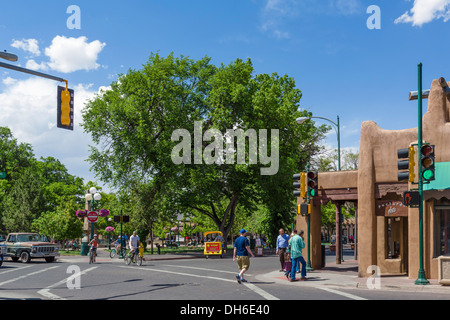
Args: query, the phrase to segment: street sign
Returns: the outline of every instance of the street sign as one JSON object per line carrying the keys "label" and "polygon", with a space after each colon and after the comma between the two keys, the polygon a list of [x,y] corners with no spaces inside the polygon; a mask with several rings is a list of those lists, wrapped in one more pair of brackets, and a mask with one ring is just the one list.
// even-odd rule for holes
{"label": "street sign", "polygon": [[403,192],[403,204],[406,206],[418,206],[420,203],[420,196],[419,191],[407,191]]}
{"label": "street sign", "polygon": [[94,223],[98,222],[98,213],[95,211],[90,211],[87,215],[87,219],[90,223]]}
{"label": "street sign", "polygon": [[0,179],[6,179],[6,172],[0,172]]}

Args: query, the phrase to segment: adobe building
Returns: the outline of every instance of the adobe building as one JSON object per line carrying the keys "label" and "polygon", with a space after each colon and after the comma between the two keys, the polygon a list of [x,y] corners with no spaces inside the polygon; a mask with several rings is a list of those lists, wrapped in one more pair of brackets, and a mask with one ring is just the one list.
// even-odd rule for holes
{"label": "adobe building", "polygon": [[[418,143],[418,128],[399,130],[383,130],[373,121],[362,122],[358,171],[320,172],[318,178],[319,194],[311,203],[310,225],[311,265],[313,269],[320,269],[322,264],[321,247],[321,229],[320,206],[331,200],[336,206],[336,219],[339,224],[341,206],[347,201],[354,202],[356,210],[356,244],[359,277],[367,277],[373,274],[369,267],[374,265],[379,267],[382,275],[395,275],[406,274],[412,279],[417,279],[419,268],[419,209],[402,205],[403,192],[418,186],[405,182],[398,182],[397,150]],[[428,97],[428,108],[423,117],[423,141],[435,145],[436,179],[424,187],[423,198],[423,211],[424,266],[426,279],[438,279],[438,256],[450,256],[450,91],[449,84],[443,78],[433,81]],[[297,216],[297,229],[307,230],[306,217]],[[340,240],[338,231],[336,237],[336,263],[340,263],[339,244]],[[417,156],[419,152],[415,146],[416,156],[416,182],[418,163]]]}

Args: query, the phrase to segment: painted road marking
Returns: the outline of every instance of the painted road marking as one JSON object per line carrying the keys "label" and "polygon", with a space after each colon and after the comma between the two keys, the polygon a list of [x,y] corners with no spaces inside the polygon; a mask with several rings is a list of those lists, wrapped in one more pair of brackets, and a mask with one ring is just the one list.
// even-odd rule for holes
{"label": "painted road marking", "polygon": [[[0,282],[0,286],[19,280],[23,279],[30,276],[40,273],[57,268],[59,267],[57,266],[52,266],[54,267],[45,268],[47,269],[40,270],[24,275],[14,278],[11,279],[3,282]],[[27,268],[25,267],[24,267],[20,269]]]}
{"label": "painted road marking", "polygon": [[[217,277],[201,275],[189,274],[190,273],[177,272],[166,270],[152,269],[148,268],[136,267],[132,267],[133,269],[137,269],[149,271],[160,272],[179,275],[194,277],[199,277],[199,278],[216,280],[228,282],[236,282],[236,280],[226,279]],[[269,300],[278,300],[280,299],[272,295],[260,288],[250,283],[243,283],[246,287],[258,294],[261,295],[264,299]],[[130,269],[130,267],[124,266],[117,266],[117,267]]]}
{"label": "painted road marking", "polygon": [[[175,267],[184,268],[195,269],[204,271],[208,271],[219,272],[233,274],[235,275],[239,272],[226,271],[214,269],[210,269],[197,267],[188,266],[170,265],[165,265],[163,266]],[[247,274],[244,275],[248,276],[252,276],[252,274],[245,273]]]}
{"label": "painted road marking", "polygon": [[343,292],[329,288],[323,287],[316,287],[318,288],[325,291],[339,295],[355,300],[369,300],[365,298],[364,298],[351,294]]}
{"label": "painted road marking", "polygon": [[0,274],[1,275],[11,272],[21,270],[32,267],[34,265],[28,265],[30,266],[17,267],[4,271],[2,270]]}

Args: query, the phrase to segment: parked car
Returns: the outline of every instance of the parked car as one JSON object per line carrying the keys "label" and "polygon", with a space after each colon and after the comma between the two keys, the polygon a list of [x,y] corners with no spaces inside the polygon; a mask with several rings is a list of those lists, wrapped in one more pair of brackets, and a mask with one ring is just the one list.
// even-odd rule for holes
{"label": "parked car", "polygon": [[52,262],[60,255],[58,246],[48,241],[47,238],[36,233],[9,233],[6,241],[7,251],[7,255],[15,262],[19,260],[24,263],[28,263],[32,259],[44,258],[48,262]]}
{"label": "parked car", "polygon": [[5,244],[1,244],[0,242],[0,266],[1,266],[4,260],[4,259],[7,255],[7,246]]}

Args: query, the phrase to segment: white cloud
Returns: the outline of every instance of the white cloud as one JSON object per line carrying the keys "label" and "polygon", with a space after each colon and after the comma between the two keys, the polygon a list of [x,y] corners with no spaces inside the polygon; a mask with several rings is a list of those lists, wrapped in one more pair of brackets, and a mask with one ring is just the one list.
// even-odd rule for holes
{"label": "white cloud", "polygon": [[34,39],[23,39],[21,40],[13,40],[11,46],[15,48],[23,50],[28,52],[35,56],[40,56],[40,53],[38,40]]}
{"label": "white cloud", "polygon": [[43,62],[39,64],[33,59],[31,59],[26,62],[26,66],[25,67],[32,70],[48,70],[48,67],[46,63],[44,62]]}
{"label": "white cloud", "polygon": [[16,81],[17,83],[17,80],[13,78],[9,77],[7,77],[3,79],[2,82],[5,85],[10,85],[15,83]]}
{"label": "white cloud", "polygon": [[333,6],[334,5],[339,14],[346,15],[352,15],[362,11],[362,7],[359,1],[359,0],[337,0],[330,4]]}
{"label": "white cloud", "polygon": [[402,23],[410,23],[414,26],[421,26],[426,23],[430,22],[437,19],[443,19],[446,23],[450,18],[450,0],[415,0],[412,10],[406,12],[401,16],[395,20],[395,24]]}
{"label": "white cloud", "polygon": [[[45,48],[45,54],[49,59],[49,61],[36,62],[35,59],[28,59],[25,67],[34,70],[40,70],[47,71],[49,69],[64,73],[68,73],[82,70],[86,70],[86,71],[98,69],[100,65],[97,61],[100,53],[106,44],[96,40],[89,43],[87,38],[83,36],[77,38],[60,36],[56,36],[49,47]],[[25,48],[25,41],[20,44],[16,41],[12,43]],[[32,47],[27,47],[30,51]],[[37,51],[39,51],[37,46]]]}
{"label": "white cloud", "polygon": [[80,70],[95,70],[100,66],[97,62],[98,56],[106,44],[96,40],[91,42],[87,42],[87,38],[83,36],[76,38],[71,37],[67,38],[63,36],[56,36],[52,41],[52,43],[49,47],[45,49],[45,53],[50,59],[48,66],[52,69],[64,73],[68,73]]}
{"label": "white cloud", "polygon": [[281,30],[283,22],[287,19],[296,15],[297,11],[297,2],[292,0],[267,0],[266,4],[263,9],[262,16],[262,20],[261,30],[268,33],[273,36],[279,39],[288,39],[290,36],[288,31]]}

